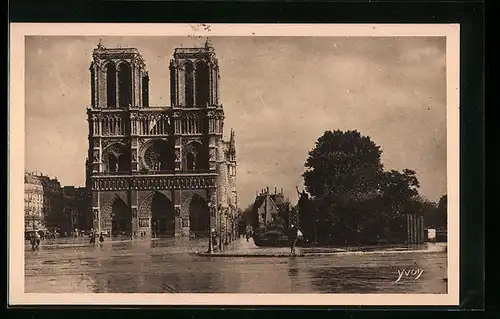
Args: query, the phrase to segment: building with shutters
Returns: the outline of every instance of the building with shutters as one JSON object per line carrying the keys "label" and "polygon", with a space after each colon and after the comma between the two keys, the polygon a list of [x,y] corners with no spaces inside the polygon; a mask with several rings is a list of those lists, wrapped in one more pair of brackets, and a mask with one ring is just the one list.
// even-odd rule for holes
{"label": "building with shutters", "polygon": [[57,178],[51,178],[45,175],[31,172],[25,172],[24,177],[24,201],[25,205],[24,207],[25,213],[24,217],[25,225],[25,230],[43,230],[49,227],[57,227],[62,210],[62,188]]}

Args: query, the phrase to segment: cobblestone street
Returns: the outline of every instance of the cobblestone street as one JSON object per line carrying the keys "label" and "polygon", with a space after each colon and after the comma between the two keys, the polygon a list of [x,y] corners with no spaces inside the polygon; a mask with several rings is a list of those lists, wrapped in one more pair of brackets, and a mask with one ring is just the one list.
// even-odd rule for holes
{"label": "cobblestone street", "polygon": [[[446,293],[446,252],[430,246],[426,251],[390,252],[340,252],[336,254],[303,254],[309,250],[302,247],[297,257],[274,258],[275,253],[284,256],[288,253],[288,248],[258,248],[242,239],[237,240],[228,252],[243,257],[208,257],[195,254],[195,252],[205,252],[207,248],[206,240],[191,240],[179,238],[141,241],[107,242],[101,245],[92,246],[81,240],[53,243],[43,242],[40,251],[32,252],[26,245],[25,258],[25,291],[41,293],[94,292],[119,293],[191,292],[238,293],[305,293],[309,292],[328,293]],[[395,283],[402,270],[423,269],[420,277],[403,276],[399,282]],[[257,258],[244,258],[245,254],[250,256],[260,254]]]}

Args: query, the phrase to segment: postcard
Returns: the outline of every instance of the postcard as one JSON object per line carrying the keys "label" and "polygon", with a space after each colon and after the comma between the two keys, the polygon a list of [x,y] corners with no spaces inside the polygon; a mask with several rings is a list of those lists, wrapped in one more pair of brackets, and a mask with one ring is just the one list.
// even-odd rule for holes
{"label": "postcard", "polygon": [[455,24],[416,25],[352,24],[141,24],[11,24],[10,53],[9,141],[9,305],[458,305],[459,298],[459,26]]}

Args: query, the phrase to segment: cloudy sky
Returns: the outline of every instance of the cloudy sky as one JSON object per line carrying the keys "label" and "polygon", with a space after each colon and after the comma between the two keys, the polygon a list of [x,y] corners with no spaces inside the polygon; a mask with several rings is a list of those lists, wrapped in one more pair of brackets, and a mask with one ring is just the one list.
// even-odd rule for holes
{"label": "cloudy sky", "polygon": [[[302,187],[304,166],[308,151],[312,149],[317,138],[326,130],[357,130],[368,136],[383,149],[382,159],[385,169],[416,169],[421,185],[421,194],[431,200],[438,200],[446,191],[446,109],[445,38],[285,37],[220,37],[210,39],[218,55],[221,72],[221,98],[226,114],[226,134],[231,127],[235,129],[238,161],[238,187],[240,206],[244,207],[252,202],[256,191],[267,186],[283,188],[292,201],[296,201],[295,185]],[[99,37],[32,37],[26,37],[26,169],[38,171],[58,178],[63,185],[84,185],[85,175],[84,165],[88,144],[87,139],[88,129],[85,112],[90,102],[90,66],[92,51],[99,41]],[[137,47],[145,58],[150,77],[150,105],[165,106],[169,104],[169,75],[168,64],[175,47],[186,47],[203,44],[204,40],[184,37],[102,37],[103,44],[108,47]]]}

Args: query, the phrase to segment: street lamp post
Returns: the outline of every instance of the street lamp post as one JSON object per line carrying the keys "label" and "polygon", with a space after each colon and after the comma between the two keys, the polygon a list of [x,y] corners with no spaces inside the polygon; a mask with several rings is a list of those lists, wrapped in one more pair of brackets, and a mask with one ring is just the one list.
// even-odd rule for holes
{"label": "street lamp post", "polygon": [[233,214],[231,211],[230,218],[230,223],[231,227],[230,236],[230,241],[231,243],[234,239],[234,225]]}
{"label": "street lamp post", "polygon": [[223,247],[222,242],[222,207],[223,206],[219,205],[217,213],[218,217],[219,231],[219,239],[218,243],[219,245],[219,249],[221,252]]}
{"label": "street lamp post", "polygon": [[[213,240],[212,238],[215,231],[212,227],[210,222],[209,229],[209,242],[208,253],[213,253]],[[214,208],[212,202],[209,202],[208,205],[210,217],[210,220],[213,216],[213,212]]]}
{"label": "street lamp post", "polygon": [[224,233],[225,241],[225,246],[226,248],[229,243],[228,242],[228,218],[229,216],[228,211],[226,208],[224,215],[225,221],[224,219],[225,225],[225,235]]}
{"label": "street lamp post", "polygon": [[233,214],[232,221],[233,226],[232,231],[232,238],[233,236],[232,240],[235,241],[237,237],[237,227],[236,218]]}
{"label": "street lamp post", "polygon": [[229,235],[229,242],[231,243],[233,240],[233,235],[234,227],[232,218],[232,214],[230,214],[229,217],[229,224],[230,228]]}

